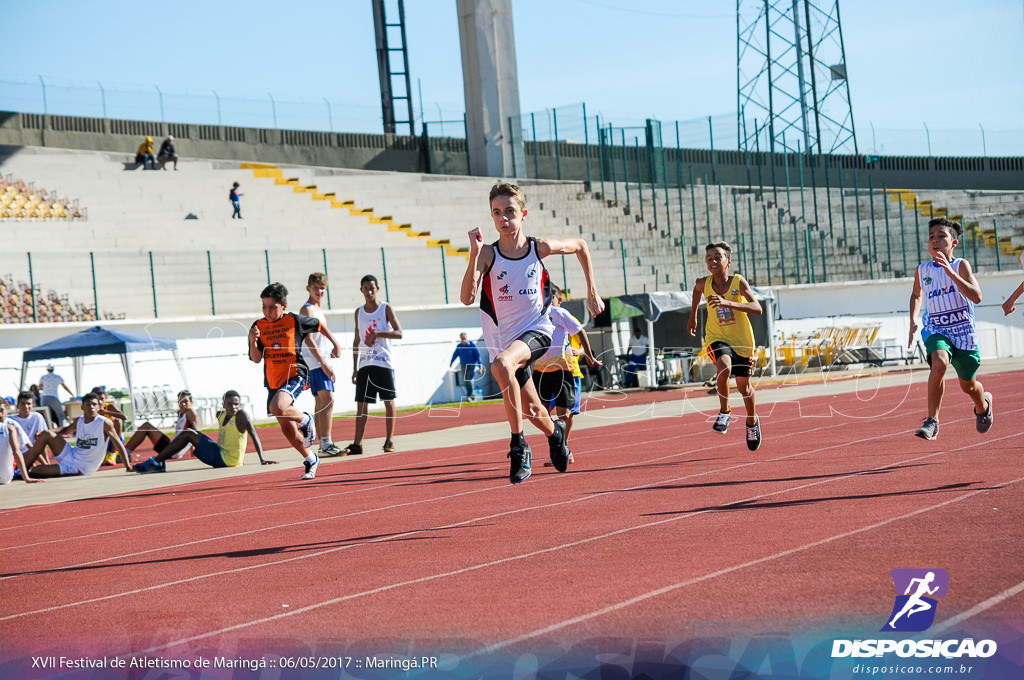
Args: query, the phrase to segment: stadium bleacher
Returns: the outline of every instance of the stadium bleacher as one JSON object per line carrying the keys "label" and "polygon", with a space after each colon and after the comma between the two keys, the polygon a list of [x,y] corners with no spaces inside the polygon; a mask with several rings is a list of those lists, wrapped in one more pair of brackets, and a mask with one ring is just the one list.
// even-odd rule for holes
{"label": "stadium bleacher", "polygon": [[[5,180],[3,195],[38,196],[35,212],[0,217],[11,224],[0,270],[20,280],[29,279],[28,252],[39,288],[63,291],[58,299],[95,300],[93,305],[71,305],[77,318],[92,316],[140,318],[252,312],[258,291],[270,280],[279,280],[299,291],[309,271],[326,270],[332,280],[332,308],[355,307],[360,301],[357,286],[345,283],[375,272],[394,305],[456,304],[466,260],[467,231],[477,225],[492,234],[485,197],[494,179],[183,158],[178,173],[132,169],[124,154],[24,147],[0,161],[0,175],[30,179],[35,185]],[[604,193],[580,181],[521,180],[529,205],[528,232],[551,237],[582,237],[589,242],[604,296],[658,290],[687,290],[704,271],[703,244],[725,239],[734,244],[734,266],[758,286],[905,277],[923,257],[922,226],[931,215],[963,216],[970,229],[962,247],[980,272],[1009,264],[1024,248],[1024,192],[915,191],[904,189],[712,186],[700,180],[681,190],[604,182]],[[546,263],[555,282],[582,293],[580,267],[555,257]],[[241,182],[243,220],[232,220],[227,192],[235,180]],[[59,193],[35,191],[34,185],[60,187]],[[55,220],[56,205],[64,205],[65,217]],[[82,205],[54,197],[76,196]],[[50,205],[49,217],[38,207]]]}

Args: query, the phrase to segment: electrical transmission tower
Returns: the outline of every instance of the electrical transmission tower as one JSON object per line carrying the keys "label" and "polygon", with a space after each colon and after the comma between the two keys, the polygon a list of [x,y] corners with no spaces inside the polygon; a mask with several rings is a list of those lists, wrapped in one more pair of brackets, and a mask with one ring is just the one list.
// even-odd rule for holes
{"label": "electrical transmission tower", "polygon": [[827,154],[836,153],[858,153],[845,59],[838,0],[737,0],[737,48],[738,136],[741,150]]}

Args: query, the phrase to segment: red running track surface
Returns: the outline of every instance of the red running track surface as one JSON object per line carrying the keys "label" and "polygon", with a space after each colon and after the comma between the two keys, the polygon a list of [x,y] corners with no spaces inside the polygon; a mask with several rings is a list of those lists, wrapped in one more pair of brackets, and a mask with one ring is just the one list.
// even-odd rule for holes
{"label": "red running track surface", "polygon": [[1024,625],[1024,474],[1019,373],[985,376],[986,389],[996,394],[996,424],[986,436],[976,433],[969,403],[955,388],[947,389],[940,439],[929,443],[911,436],[924,411],[924,385],[883,389],[867,401],[854,394],[810,398],[763,410],[764,445],[754,454],[744,446],[741,418],[721,437],[700,414],[657,418],[577,430],[572,439],[576,462],[565,475],[544,467],[544,438],[533,435],[534,476],[520,486],[509,486],[505,442],[470,443],[456,448],[406,452],[324,466],[314,483],[298,481],[295,468],[125,495],[5,511],[0,516],[0,638],[19,642],[4,648],[0,671],[33,655],[150,655],[170,658],[201,654],[334,654],[357,643],[365,649],[446,650],[481,657],[601,639],[682,639],[695,636],[850,631],[849,636],[875,637],[893,605],[892,568],[945,568],[952,580],[935,625],[993,628]]}

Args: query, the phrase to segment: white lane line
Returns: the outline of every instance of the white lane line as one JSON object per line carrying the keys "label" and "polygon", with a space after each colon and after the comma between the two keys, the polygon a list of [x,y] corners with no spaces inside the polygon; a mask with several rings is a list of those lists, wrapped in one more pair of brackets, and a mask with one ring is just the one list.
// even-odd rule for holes
{"label": "white lane line", "polygon": [[[920,460],[990,444],[994,441],[1018,437],[1016,433],[1003,437],[969,445],[950,451],[936,452],[840,477],[817,481],[736,501],[719,506],[622,529],[564,544],[441,573],[409,580],[335,598],[267,617],[241,623],[125,654],[124,656],[147,654],[316,610],[360,597],[467,573],[578,546],[635,531],[695,517],[724,508],[858,476]],[[474,656],[491,651],[616,610],[676,589],[750,566],[789,555],[876,528],[963,500],[991,489],[986,488],[970,492],[949,500],[896,517],[787,550],[663,588],[630,600],[489,646],[472,654]],[[1014,484],[1024,480],[1019,478],[1001,484]],[[552,503],[549,507],[565,503]],[[451,526],[463,525],[466,521]]]}

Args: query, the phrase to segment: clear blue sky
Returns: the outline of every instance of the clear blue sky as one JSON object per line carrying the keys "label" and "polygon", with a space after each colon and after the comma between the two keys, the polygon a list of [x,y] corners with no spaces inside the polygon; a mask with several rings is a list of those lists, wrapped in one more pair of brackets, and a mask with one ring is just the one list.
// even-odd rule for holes
{"label": "clear blue sky", "polygon": [[[159,120],[156,86],[179,117],[201,109],[208,118],[216,90],[225,108],[268,109],[271,95],[285,118],[291,102],[300,101],[326,119],[329,100],[334,130],[380,132],[379,90],[370,0],[313,0],[293,4],[255,0],[248,3],[184,0],[164,4],[121,0],[0,0],[4,28],[2,81],[28,81],[37,85],[0,87],[0,109],[27,109],[26,101],[40,98],[39,75],[47,84],[51,110],[66,100],[80,100],[100,115],[97,82],[102,83],[112,116]],[[651,116],[666,122],[721,115],[726,122],[736,109],[736,21],[734,0],[513,0],[521,105],[524,113],[586,102],[588,111],[617,124],[631,124]],[[862,149],[871,148],[871,129],[907,129],[923,135],[924,124],[940,139],[944,129],[988,132],[990,147],[1001,130],[1024,130],[1024,0],[845,0],[841,5],[851,96]],[[405,0],[416,117],[420,116],[420,91],[425,120],[461,119],[464,103],[455,0]],[[150,107],[134,116],[122,112],[131,105]]]}

